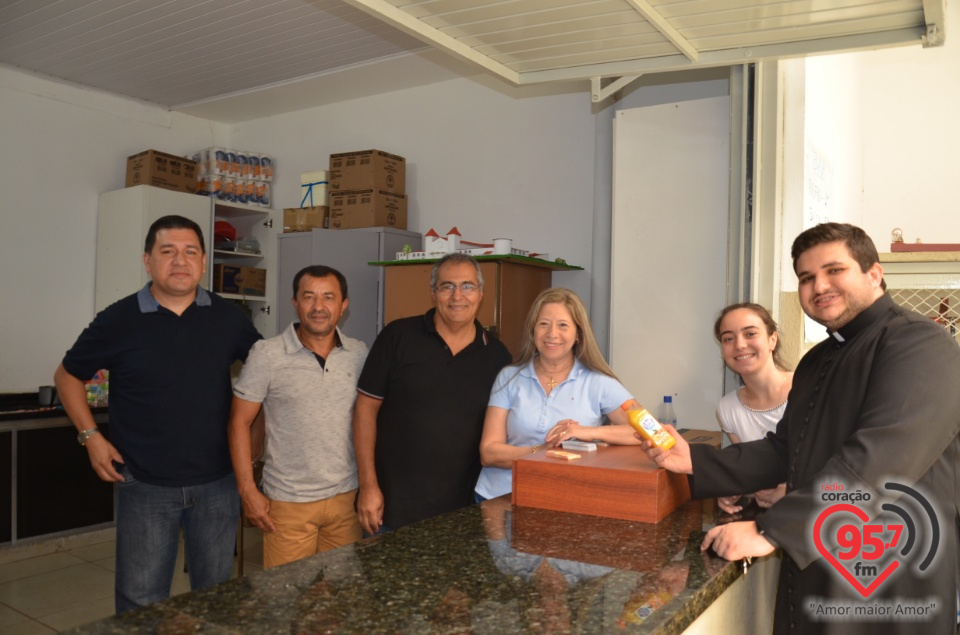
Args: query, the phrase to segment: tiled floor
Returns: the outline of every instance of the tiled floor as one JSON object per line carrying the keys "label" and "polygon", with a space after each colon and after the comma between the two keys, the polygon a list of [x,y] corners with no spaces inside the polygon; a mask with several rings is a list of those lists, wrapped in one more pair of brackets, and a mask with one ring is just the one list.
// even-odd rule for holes
{"label": "tiled floor", "polygon": [[[61,632],[114,614],[114,535],[111,529],[78,536],[11,548],[0,548],[0,635],[35,635]],[[255,528],[246,528],[244,535],[244,574],[262,569],[262,544],[260,532]],[[182,544],[172,587],[173,595],[189,591],[189,581],[183,570]]]}

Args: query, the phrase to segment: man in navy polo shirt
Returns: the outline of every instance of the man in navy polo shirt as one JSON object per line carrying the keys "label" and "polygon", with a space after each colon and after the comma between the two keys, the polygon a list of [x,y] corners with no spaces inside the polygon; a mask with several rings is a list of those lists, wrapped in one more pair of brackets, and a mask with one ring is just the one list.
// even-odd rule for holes
{"label": "man in navy polo shirt", "polygon": [[374,342],[359,379],[353,423],[359,486],[357,506],[361,527],[369,534],[396,528],[471,504],[473,489],[480,470],[479,443],[491,387],[499,371],[512,360],[504,344],[486,332],[476,318],[483,295],[483,278],[476,260],[463,254],[450,254],[439,261],[431,271],[431,288],[435,307],[422,316],[399,319],[386,326]]}
{"label": "man in navy polo shirt", "polygon": [[[143,260],[151,281],[138,292],[120,300],[99,313],[66,354],[54,377],[63,405],[79,432],[78,441],[87,449],[93,469],[103,481],[118,483],[115,603],[118,614],[169,597],[182,524],[191,589],[204,588],[231,578],[240,509],[227,441],[227,423],[231,399],[230,365],[245,358],[252,345],[261,337],[247,317],[228,302],[198,286],[207,266],[202,232],[195,222],[180,216],[164,216],[153,223],[146,237]],[[110,439],[99,433],[86,400],[84,381],[101,368],[110,371]]]}

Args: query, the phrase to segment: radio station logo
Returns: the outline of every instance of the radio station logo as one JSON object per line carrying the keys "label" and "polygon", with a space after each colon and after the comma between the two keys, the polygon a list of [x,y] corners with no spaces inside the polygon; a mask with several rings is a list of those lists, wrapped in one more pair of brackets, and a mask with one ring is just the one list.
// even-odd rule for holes
{"label": "radio station logo", "polygon": [[883,590],[889,580],[911,569],[920,577],[927,571],[936,558],[940,542],[940,527],[936,511],[927,498],[913,487],[894,482],[885,482],[882,488],[891,494],[878,502],[870,492],[848,491],[841,483],[822,484],[819,497],[827,505],[814,520],[812,528],[812,543],[837,575],[867,602],[861,605],[832,601],[813,602],[806,608],[814,619],[848,619],[856,617],[923,619],[940,610],[938,598],[898,599],[894,601],[884,595]]}

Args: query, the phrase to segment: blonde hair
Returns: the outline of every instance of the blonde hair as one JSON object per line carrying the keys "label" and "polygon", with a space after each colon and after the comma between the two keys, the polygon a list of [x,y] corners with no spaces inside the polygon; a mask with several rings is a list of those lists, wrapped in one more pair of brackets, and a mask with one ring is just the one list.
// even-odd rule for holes
{"label": "blonde hair", "polygon": [[527,317],[520,353],[515,365],[521,368],[539,355],[534,340],[534,328],[544,304],[561,303],[568,309],[577,328],[577,338],[572,350],[574,357],[590,370],[618,379],[604,359],[596,342],[587,311],[580,298],[571,290],[564,288],[550,288],[540,293],[533,303]]}

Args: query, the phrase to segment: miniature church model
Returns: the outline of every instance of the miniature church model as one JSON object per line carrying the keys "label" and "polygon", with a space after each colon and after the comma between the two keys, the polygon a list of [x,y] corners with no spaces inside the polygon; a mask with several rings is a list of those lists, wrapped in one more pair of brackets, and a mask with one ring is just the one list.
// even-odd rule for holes
{"label": "miniature church model", "polygon": [[397,253],[397,260],[412,260],[437,259],[449,254],[457,252],[473,256],[488,255],[506,255],[531,256],[530,251],[513,248],[510,239],[496,239],[497,244],[503,243],[502,247],[503,251],[498,251],[493,243],[477,243],[463,240],[459,231],[455,226],[444,236],[440,236],[432,227],[423,237],[423,251],[410,251],[409,248]]}
{"label": "miniature church model", "polygon": [[427,258],[440,257],[449,253],[454,253],[460,249],[461,234],[455,226],[447,233],[446,237],[440,237],[432,227],[424,236],[423,243],[423,249]]}

